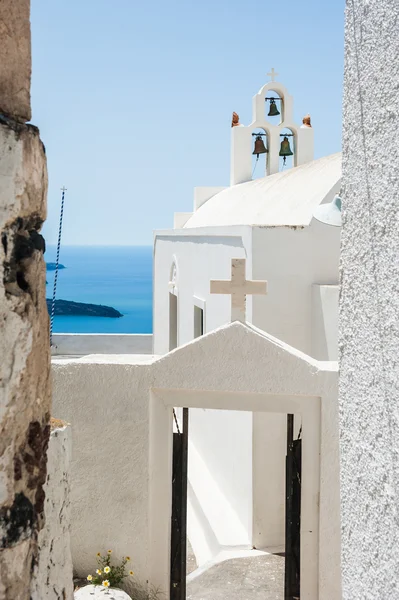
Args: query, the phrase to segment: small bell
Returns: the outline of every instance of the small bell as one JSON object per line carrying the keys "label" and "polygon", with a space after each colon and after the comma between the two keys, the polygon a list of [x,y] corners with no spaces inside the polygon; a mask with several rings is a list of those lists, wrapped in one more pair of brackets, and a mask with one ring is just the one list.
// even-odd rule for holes
{"label": "small bell", "polygon": [[268,116],[271,117],[277,116],[280,115],[280,111],[278,109],[276,104],[275,99],[271,98],[270,101],[270,106]]}
{"label": "small bell", "polygon": [[279,154],[279,156],[283,157],[284,161],[284,166],[286,163],[286,157],[289,156],[293,156],[293,152],[292,152],[288,138],[286,135],[281,143],[281,146]]}
{"label": "small bell", "polygon": [[268,152],[267,148],[266,148],[261,135],[257,135],[255,141],[253,155],[257,155],[258,159],[260,154],[264,154]]}

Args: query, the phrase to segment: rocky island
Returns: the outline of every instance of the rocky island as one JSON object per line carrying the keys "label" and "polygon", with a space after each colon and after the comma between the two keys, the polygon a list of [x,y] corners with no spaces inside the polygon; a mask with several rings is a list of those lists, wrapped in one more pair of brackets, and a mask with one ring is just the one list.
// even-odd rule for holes
{"label": "rocky island", "polygon": [[[56,263],[50,262],[51,263],[46,263],[46,267],[48,271],[52,271],[56,270]],[[59,269],[65,269],[66,267],[64,265],[60,264],[58,266]]]}
{"label": "rocky island", "polygon": [[[77,316],[96,317],[119,318],[123,317],[123,314],[111,307],[106,306],[63,300],[55,300],[55,316]],[[47,298],[47,307],[50,315],[51,313],[52,300]]]}

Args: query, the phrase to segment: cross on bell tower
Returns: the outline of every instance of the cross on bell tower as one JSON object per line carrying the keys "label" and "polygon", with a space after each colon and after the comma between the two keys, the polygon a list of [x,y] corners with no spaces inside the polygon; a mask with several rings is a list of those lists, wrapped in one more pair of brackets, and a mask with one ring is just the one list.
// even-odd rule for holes
{"label": "cross on bell tower", "polygon": [[267,73],[267,76],[270,77],[272,82],[274,82],[276,77],[278,77],[279,74],[277,72],[276,73],[274,67],[273,69],[272,67],[271,72]]}

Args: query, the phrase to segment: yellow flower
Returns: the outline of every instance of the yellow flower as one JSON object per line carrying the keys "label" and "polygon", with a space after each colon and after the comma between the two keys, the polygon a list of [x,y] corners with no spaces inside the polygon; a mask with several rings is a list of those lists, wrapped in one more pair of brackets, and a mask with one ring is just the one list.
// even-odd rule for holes
{"label": "yellow flower", "polygon": [[134,573],[131,569],[129,572],[130,577],[131,576],[135,575],[134,574]]}
{"label": "yellow flower", "polygon": [[87,578],[88,581],[92,581],[93,578],[92,575],[88,575]]}
{"label": "yellow flower", "polygon": [[110,573],[111,570],[109,566],[106,566],[104,569],[104,573],[106,574]]}
{"label": "yellow flower", "polygon": [[110,584],[108,580],[104,580],[102,583],[103,586],[105,587],[109,587],[110,585]]}
{"label": "yellow flower", "polygon": [[126,561],[128,561],[128,562],[132,559],[128,556],[126,556]]}
{"label": "yellow flower", "polygon": [[101,553],[99,551],[97,554],[97,557],[101,557]]}
{"label": "yellow flower", "polygon": [[97,569],[96,572],[98,575],[102,575],[102,571],[99,569]]}
{"label": "yellow flower", "polygon": [[108,551],[108,554],[111,554],[112,552],[112,551],[110,548]]}

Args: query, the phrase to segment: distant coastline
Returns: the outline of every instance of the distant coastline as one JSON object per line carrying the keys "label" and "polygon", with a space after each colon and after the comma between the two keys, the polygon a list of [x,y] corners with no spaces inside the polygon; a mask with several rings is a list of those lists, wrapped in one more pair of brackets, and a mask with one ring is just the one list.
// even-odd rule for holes
{"label": "distant coastline", "polygon": [[[56,263],[50,262],[45,264],[48,271],[55,271],[56,269]],[[65,269],[66,267],[64,265],[60,264],[58,265],[58,269]]]}
{"label": "distant coastline", "polygon": [[[60,299],[55,301],[55,316],[73,316],[96,317],[119,318],[123,317],[123,314],[111,307],[107,306],[69,301]],[[47,299],[47,307],[50,315],[51,313],[52,303],[52,299]]]}
{"label": "distant coastline", "polygon": [[[86,308],[82,311],[72,307],[66,311],[66,306],[57,309],[53,327],[53,333],[116,334],[152,334],[152,273],[153,251],[152,247],[124,247],[72,246],[62,245],[59,262],[66,268],[59,271],[57,280],[56,299],[60,299],[98,306],[113,307],[120,313],[110,314],[102,309],[91,311]],[[56,270],[47,270],[47,299],[52,297]],[[57,257],[57,246],[47,245],[46,262],[55,264]]]}

